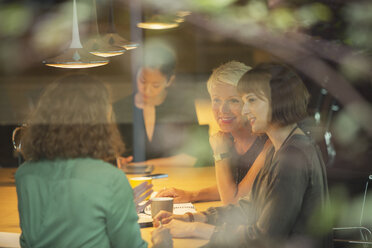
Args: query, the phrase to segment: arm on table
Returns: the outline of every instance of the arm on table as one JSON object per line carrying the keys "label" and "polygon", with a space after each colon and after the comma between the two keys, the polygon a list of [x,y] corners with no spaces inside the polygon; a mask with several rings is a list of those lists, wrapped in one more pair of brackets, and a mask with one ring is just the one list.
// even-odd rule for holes
{"label": "arm on table", "polygon": [[216,177],[218,189],[221,200],[225,205],[229,204],[233,204],[237,203],[240,198],[248,195],[252,188],[255,179],[260,170],[264,165],[266,153],[271,144],[270,142],[266,142],[265,146],[258,156],[246,175],[237,186],[235,182],[231,173],[230,166],[230,159],[224,159],[219,161],[215,163]]}
{"label": "arm on table", "polygon": [[[231,173],[230,164],[231,162],[229,158],[225,158],[215,162],[215,170],[216,174],[217,186],[220,198],[224,205],[225,204],[234,202],[237,195],[238,189],[236,184]],[[210,137],[210,144],[212,148],[214,154],[226,154],[230,153],[233,145],[232,138],[231,134],[222,132],[219,132]]]}
{"label": "arm on table", "polygon": [[173,197],[175,203],[193,202],[204,201],[211,201],[220,200],[220,198],[218,190],[217,185],[213,186],[194,191],[188,191],[180,189],[174,188],[168,188],[158,191],[160,192],[156,195],[159,197]]}
{"label": "arm on table", "polygon": [[191,237],[196,238],[209,239],[212,235],[214,231],[215,226],[205,223],[207,219],[205,215],[201,213],[193,213],[194,218],[194,222],[189,222],[190,218],[188,214],[180,215],[175,215],[169,212],[161,211],[154,218],[154,226],[157,227],[161,226],[165,228],[169,229],[172,236],[178,238],[182,238]]}
{"label": "arm on table", "polygon": [[270,143],[267,142],[264,148],[255,161],[251,168],[237,187],[231,173],[229,159],[226,159],[218,161],[215,166],[217,185],[193,191],[188,191],[175,188],[169,188],[159,191],[157,197],[173,197],[175,203],[207,201],[223,200],[222,201],[225,205],[237,203],[240,198],[247,195],[251,189],[254,181],[258,173],[262,167],[265,161],[266,150],[270,147]]}
{"label": "arm on table", "polygon": [[133,158],[132,156],[126,157],[121,157],[117,158],[117,164],[118,168],[123,168],[123,166],[127,164],[130,165],[142,164],[153,165],[157,167],[162,166],[177,166],[192,167],[196,163],[197,159],[194,157],[184,153],[168,157],[151,159],[141,162],[130,162],[134,159]]}
{"label": "arm on table", "polygon": [[191,167],[195,164],[197,159],[194,157],[184,153],[183,153],[169,157],[152,159],[146,161],[146,163],[151,164],[155,166],[184,166]]}

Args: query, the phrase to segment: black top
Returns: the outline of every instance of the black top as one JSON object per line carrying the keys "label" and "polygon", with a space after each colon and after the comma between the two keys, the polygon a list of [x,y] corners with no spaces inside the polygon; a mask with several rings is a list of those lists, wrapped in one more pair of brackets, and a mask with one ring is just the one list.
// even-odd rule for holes
{"label": "black top", "polygon": [[167,97],[161,105],[155,107],[156,115],[155,125],[152,140],[149,140],[146,133],[143,114],[143,110],[136,107],[133,101],[134,95],[131,95],[114,103],[113,107],[120,133],[126,146],[126,151],[123,156],[134,155],[134,161],[142,161],[155,158],[167,157],[181,153],[185,153],[198,158],[196,166],[212,165],[212,154],[208,140],[208,126],[199,126],[198,124],[193,101],[175,92],[168,92]]}
{"label": "black top", "polygon": [[216,230],[212,237],[208,247],[257,247],[253,245],[264,243],[268,247],[281,247],[287,245],[297,247],[296,242],[300,242],[301,246],[322,248],[331,247],[332,241],[329,234],[330,225],[323,216],[324,210],[328,203],[328,190],[324,163],[320,155],[319,150],[309,137],[297,134],[290,137],[274,156],[274,147],[268,152],[265,163],[256,178],[250,195],[242,199],[235,205],[208,209],[205,213],[208,219],[208,223],[217,225]]}
{"label": "black top", "polygon": [[242,155],[237,154],[236,150],[234,148],[231,152],[233,153],[231,160],[231,167],[230,167],[232,175],[237,186],[240,183],[246,175],[258,156],[262,150],[268,138],[265,134],[261,136],[257,136],[257,137],[252,145],[246,153]]}

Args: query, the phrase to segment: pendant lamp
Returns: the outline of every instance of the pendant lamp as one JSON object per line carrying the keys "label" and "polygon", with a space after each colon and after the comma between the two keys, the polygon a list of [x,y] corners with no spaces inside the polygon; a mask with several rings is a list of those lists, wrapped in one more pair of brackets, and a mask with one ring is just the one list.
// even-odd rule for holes
{"label": "pendant lamp", "polygon": [[104,41],[101,37],[99,33],[97,13],[96,0],[93,0],[93,4],[92,8],[93,12],[92,14],[93,22],[94,22],[92,26],[93,28],[93,36],[92,36],[84,42],[83,40],[83,43],[85,48],[92,54],[103,57],[108,57],[115,56],[123,54],[126,50],[125,48],[118,46],[112,45]]}
{"label": "pendant lamp", "polygon": [[108,2],[110,3],[109,22],[108,30],[106,34],[102,36],[103,41],[113,46],[119,46],[124,48],[127,50],[136,49],[134,48],[140,47],[138,43],[131,42],[122,37],[117,33],[114,21],[114,16],[113,1],[111,0]]}
{"label": "pendant lamp", "polygon": [[72,36],[72,40],[69,48],[60,55],[43,61],[44,64],[48,66],[60,68],[68,68],[72,69],[81,68],[89,68],[96,67],[108,64],[109,60],[91,54],[86,50],[81,45],[79,32],[77,15],[76,0],[73,0],[73,13]]}
{"label": "pendant lamp", "polygon": [[176,17],[172,17],[161,15],[154,15],[148,20],[143,22],[137,23],[137,27],[145,29],[159,30],[170,29],[175,28],[179,26],[179,25],[180,24],[175,21]]}
{"label": "pendant lamp", "polygon": [[177,23],[183,23],[185,21],[185,17],[191,14],[191,12],[189,11],[178,11],[176,15],[176,18],[173,20]]}

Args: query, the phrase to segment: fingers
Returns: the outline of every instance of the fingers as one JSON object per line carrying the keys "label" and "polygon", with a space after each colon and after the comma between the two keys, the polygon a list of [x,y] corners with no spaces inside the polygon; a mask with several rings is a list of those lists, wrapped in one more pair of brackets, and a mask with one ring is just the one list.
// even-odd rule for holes
{"label": "fingers", "polygon": [[164,223],[163,226],[163,228],[168,229],[170,232],[171,236],[176,237],[182,237],[181,233],[183,234],[183,230],[180,234],[180,229],[182,230],[182,223],[180,221],[173,219],[168,222],[169,223]]}
{"label": "fingers", "polygon": [[128,161],[128,163],[127,161],[128,165],[132,166],[141,165],[141,166],[146,165],[147,167],[148,163],[147,161],[135,162]]}
{"label": "fingers", "polygon": [[174,201],[173,199],[174,203],[185,203],[190,202],[181,197],[174,197]]}
{"label": "fingers", "polygon": [[174,188],[168,188],[160,190],[156,196],[157,197],[176,197],[178,196],[177,193],[176,193]]}
{"label": "fingers", "polygon": [[133,161],[133,156],[129,156],[125,158],[124,158],[126,163],[129,163]]}
{"label": "fingers", "polygon": [[173,219],[174,221],[174,217],[172,216],[168,217],[162,219],[162,224],[167,224],[171,222]]}
{"label": "fingers", "polygon": [[157,197],[170,197],[174,198],[174,203],[181,203],[190,202],[191,200],[192,194],[189,192],[174,188],[168,188],[166,189],[160,190],[156,196]]}
{"label": "fingers", "polygon": [[153,219],[153,224],[156,228],[157,227],[160,225],[160,221],[163,221],[163,219],[167,218],[173,215],[172,213],[171,213],[163,210],[159,212]]}
{"label": "fingers", "polygon": [[130,163],[133,159],[133,156],[125,157],[121,157],[121,156],[116,159],[116,160],[118,168],[123,168],[126,164]]}
{"label": "fingers", "polygon": [[164,187],[163,189],[159,190],[156,196],[160,196],[158,195],[161,194],[163,192],[168,191],[168,189]]}

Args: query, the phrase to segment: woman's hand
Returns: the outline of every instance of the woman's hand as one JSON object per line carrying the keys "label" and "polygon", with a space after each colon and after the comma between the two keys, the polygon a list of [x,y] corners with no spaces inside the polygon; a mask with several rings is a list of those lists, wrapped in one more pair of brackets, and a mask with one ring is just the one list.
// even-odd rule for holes
{"label": "woman's hand", "polygon": [[194,195],[193,192],[189,191],[185,191],[180,189],[172,188],[168,188],[160,190],[156,196],[157,197],[170,197],[174,198],[174,203],[180,203],[191,202],[195,201],[193,195]]}
{"label": "woman's hand", "polygon": [[170,233],[170,231],[168,228],[160,227],[158,228],[156,228],[152,233],[152,239],[153,247],[156,248],[171,248],[173,247],[173,243],[172,236]]}
{"label": "woman's hand", "polygon": [[189,216],[187,215],[176,215],[166,211],[162,210],[153,218],[153,223],[154,227],[157,227],[161,225],[159,224],[166,224],[170,222],[170,221],[174,219],[181,220],[185,222],[189,220]]}
{"label": "woman's hand", "polygon": [[164,224],[162,228],[166,228],[170,230],[170,234],[175,238],[193,238],[210,239],[215,229],[215,226],[203,223],[197,222],[187,222],[175,219],[172,219],[168,224]]}
{"label": "woman's hand", "polygon": [[177,238],[197,237],[198,237],[198,234],[196,232],[196,227],[198,223],[196,222],[192,222],[192,223],[179,220],[175,219],[172,219],[168,224],[164,224],[163,227],[169,229],[172,236],[172,237]]}
{"label": "woman's hand", "polygon": [[[153,219],[154,228],[161,226],[170,230],[170,234],[174,237],[179,238],[191,237],[195,237],[205,239],[209,239],[213,233],[215,226],[209,224],[203,223],[202,224],[203,220],[195,222],[189,222],[189,217],[187,214],[183,215],[175,215],[169,212],[165,211],[160,211]],[[198,213],[195,213],[194,216],[198,215]],[[205,216],[202,213],[201,215]],[[199,219],[198,217],[195,219]]]}
{"label": "woman's hand", "polygon": [[209,141],[212,148],[214,154],[218,154],[225,153],[229,152],[231,148],[233,145],[233,139],[230,133],[225,133],[220,131],[220,132],[217,133],[211,136],[210,135]]}
{"label": "woman's hand", "polygon": [[121,168],[125,168],[123,167],[128,164],[133,160],[133,156],[130,156],[126,157],[119,157],[115,160],[117,160],[117,167],[121,169]]}
{"label": "woman's hand", "polygon": [[152,189],[153,185],[152,184],[148,184],[148,182],[144,182],[134,188],[133,191],[134,196],[134,200],[136,207],[136,209],[138,213],[143,211],[144,208],[152,202],[150,200],[145,203],[146,204],[140,205],[138,204],[142,202],[142,201],[152,194],[153,190]]}

